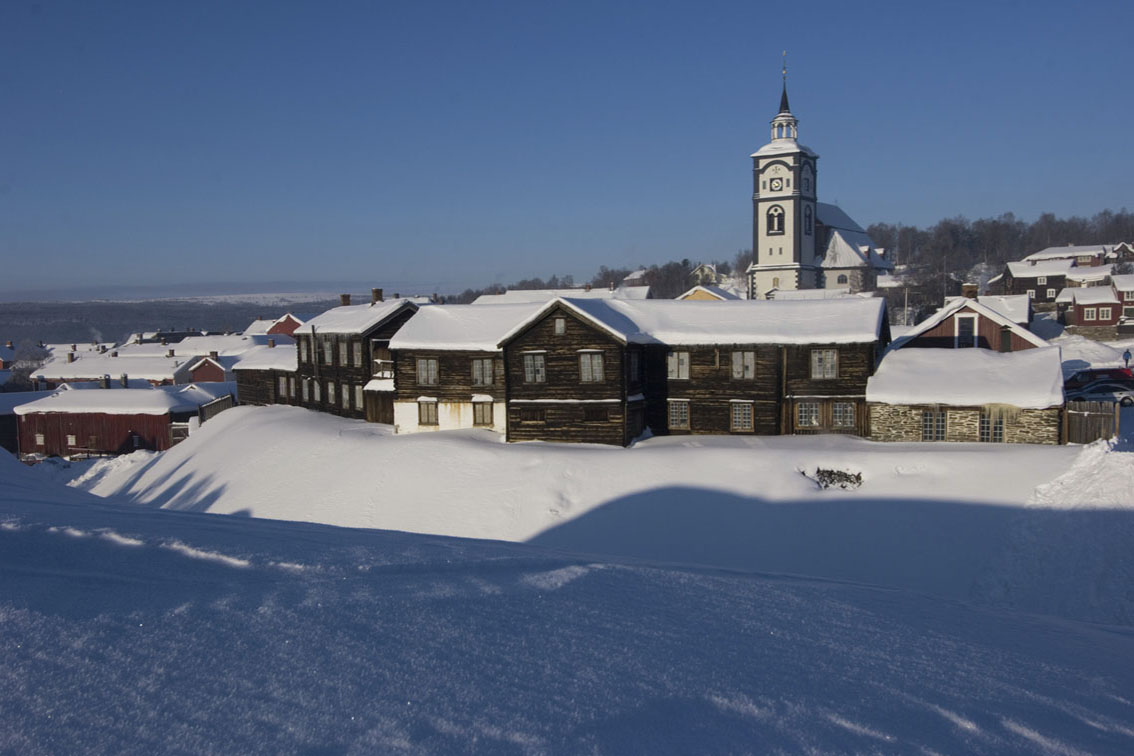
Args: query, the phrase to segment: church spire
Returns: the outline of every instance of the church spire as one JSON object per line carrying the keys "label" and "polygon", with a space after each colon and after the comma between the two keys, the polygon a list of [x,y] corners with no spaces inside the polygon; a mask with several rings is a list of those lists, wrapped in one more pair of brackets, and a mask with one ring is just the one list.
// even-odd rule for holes
{"label": "church spire", "polygon": [[786,87],[786,76],[787,72],[786,63],[786,49],[783,54],[783,63],[782,67],[783,85],[779,111],[779,113],[790,113],[788,98]]}

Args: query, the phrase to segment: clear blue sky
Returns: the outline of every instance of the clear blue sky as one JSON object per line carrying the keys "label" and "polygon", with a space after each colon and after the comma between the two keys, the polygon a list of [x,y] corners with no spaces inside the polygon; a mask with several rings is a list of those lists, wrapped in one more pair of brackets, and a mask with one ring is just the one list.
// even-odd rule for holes
{"label": "clear blue sky", "polygon": [[758,2],[228,2],[70,2],[6,0],[0,4],[0,247],[4,288],[201,281],[354,280],[441,291],[550,273],[589,275],[599,266],[730,257],[750,244],[751,153],[765,142],[779,99],[781,50],[788,49],[790,98],[803,142],[818,151],[821,200],[837,202],[863,225],[879,221],[926,225],[948,216],[987,217],[1011,211],[1029,221],[1045,210],[1066,216],[1134,206],[1133,2],[828,3]]}

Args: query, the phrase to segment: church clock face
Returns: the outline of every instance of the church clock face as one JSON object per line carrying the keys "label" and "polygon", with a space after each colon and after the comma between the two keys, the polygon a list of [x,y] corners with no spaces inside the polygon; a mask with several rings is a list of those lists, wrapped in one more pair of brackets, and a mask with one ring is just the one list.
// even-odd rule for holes
{"label": "church clock face", "polygon": [[770,182],[770,187],[772,191],[781,191],[783,188],[783,179],[779,178],[773,178]]}

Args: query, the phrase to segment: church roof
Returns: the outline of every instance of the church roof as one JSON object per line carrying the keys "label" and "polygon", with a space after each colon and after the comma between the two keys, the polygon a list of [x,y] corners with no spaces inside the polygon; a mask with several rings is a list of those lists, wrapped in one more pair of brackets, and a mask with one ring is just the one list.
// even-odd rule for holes
{"label": "church roof", "polygon": [[773,155],[801,152],[812,157],[818,157],[818,154],[808,147],[797,142],[797,140],[789,138],[779,138],[765,145],[750,156],[751,158]]}
{"label": "church roof", "polygon": [[838,268],[856,268],[867,267],[879,269],[889,269],[893,266],[878,254],[873,241],[864,230],[839,207],[826,203],[816,203],[816,209],[819,222],[831,229],[821,267],[829,269]]}
{"label": "church roof", "polygon": [[788,102],[788,97],[786,89],[786,79],[783,86],[783,88],[781,97],[779,113],[790,113],[790,110]]}

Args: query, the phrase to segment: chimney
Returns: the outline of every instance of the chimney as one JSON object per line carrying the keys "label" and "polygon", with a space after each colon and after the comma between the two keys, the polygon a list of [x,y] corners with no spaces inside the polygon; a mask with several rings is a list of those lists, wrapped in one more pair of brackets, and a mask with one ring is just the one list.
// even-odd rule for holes
{"label": "chimney", "polygon": [[75,358],[75,353],[73,352],[68,352],[67,357],[67,363],[73,363]]}
{"label": "chimney", "polygon": [[128,376],[126,373],[122,373],[120,377],[120,383],[122,388],[128,388],[129,385],[128,380]]}
{"label": "chimney", "polygon": [[614,291],[615,287],[613,280],[611,280],[609,284],[609,289],[610,291]]}
{"label": "chimney", "polygon": [[72,352],[77,351],[77,345],[75,344],[71,344],[71,350]]}
{"label": "chimney", "polygon": [[589,283],[585,285],[585,291],[589,292],[590,290],[591,292],[592,287],[590,283]]}
{"label": "chimney", "polygon": [[215,351],[210,351],[209,354],[210,359],[214,360],[214,361],[218,360],[219,356],[219,355],[218,351],[213,350]]}
{"label": "chimney", "polygon": [[972,283],[963,283],[961,289],[961,293],[963,297],[971,299],[976,299],[978,295],[978,284]]}
{"label": "chimney", "polygon": [[105,354],[107,351],[107,347],[105,344],[99,346],[99,352]]}
{"label": "chimney", "polygon": [[168,344],[167,340],[164,338],[162,338],[160,343],[161,343],[162,346],[167,346]]}
{"label": "chimney", "polygon": [[351,295],[348,293],[340,294],[340,306],[349,306],[351,303]]}
{"label": "chimney", "polygon": [[139,334],[135,339],[134,343],[137,344],[141,344],[142,342],[142,336]]}
{"label": "chimney", "polygon": [[276,340],[273,338],[269,338],[267,341],[267,346],[270,348],[274,348],[276,345]]}
{"label": "chimney", "polygon": [[110,377],[108,374],[104,374],[99,382],[101,388],[106,389],[110,389]]}
{"label": "chimney", "polygon": [[112,352],[111,353],[111,357],[118,357],[118,351],[116,350]]}
{"label": "chimney", "polygon": [[10,349],[14,348],[12,340],[7,340],[5,344],[6,348]]}
{"label": "chimney", "polygon": [[400,293],[395,292],[394,296],[394,300],[402,298],[400,296]]}
{"label": "chimney", "polygon": [[372,288],[371,291],[372,297],[371,302],[372,304],[382,302],[383,300],[383,288]]}
{"label": "chimney", "polygon": [[436,292],[434,292],[431,297],[431,302],[436,303],[438,302],[438,296]]}
{"label": "chimney", "polygon": [[175,356],[175,351],[173,348],[169,348],[167,352],[167,357],[171,358]]}

